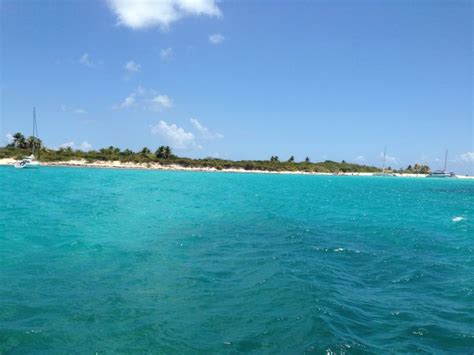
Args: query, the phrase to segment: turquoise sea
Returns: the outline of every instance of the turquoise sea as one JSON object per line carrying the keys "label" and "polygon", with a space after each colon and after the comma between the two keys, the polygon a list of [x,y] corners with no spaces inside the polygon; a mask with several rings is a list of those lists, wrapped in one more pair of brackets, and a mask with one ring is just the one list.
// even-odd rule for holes
{"label": "turquoise sea", "polygon": [[239,352],[295,354],[300,353],[472,353],[474,349],[474,180],[248,174],[61,168],[28,170],[0,167],[0,353],[235,353]]}

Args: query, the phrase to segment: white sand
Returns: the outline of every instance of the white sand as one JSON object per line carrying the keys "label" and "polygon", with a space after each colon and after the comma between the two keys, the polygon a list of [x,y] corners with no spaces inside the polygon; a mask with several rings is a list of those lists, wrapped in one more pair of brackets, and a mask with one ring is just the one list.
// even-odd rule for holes
{"label": "white sand", "polygon": [[[69,160],[71,161],[51,162],[42,162],[41,165],[46,166],[77,167],[111,168],[120,169],[148,169],[161,170],[184,171],[228,172],[241,173],[254,173],[277,174],[291,174],[314,175],[335,175],[331,173],[310,172],[300,171],[273,171],[247,170],[234,168],[217,170],[219,169],[204,167],[200,168],[192,167],[186,167],[174,164],[167,165],[163,165],[154,162],[148,163],[138,163],[114,161],[100,161],[88,162],[85,160]],[[347,172],[336,174],[342,176],[373,176],[373,173],[357,172]],[[424,174],[390,174],[399,177],[413,177],[420,178],[428,176]],[[0,165],[13,165],[17,160],[10,158],[0,159]],[[465,176],[459,175],[458,178],[470,179],[474,179],[474,176]]]}

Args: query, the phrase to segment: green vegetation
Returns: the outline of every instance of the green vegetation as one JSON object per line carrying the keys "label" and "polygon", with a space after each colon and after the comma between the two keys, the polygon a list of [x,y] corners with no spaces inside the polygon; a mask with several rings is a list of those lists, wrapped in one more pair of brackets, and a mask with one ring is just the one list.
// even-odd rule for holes
{"label": "green vegetation", "polygon": [[[98,150],[83,151],[70,148],[51,149],[44,147],[40,139],[32,137],[26,138],[20,133],[16,133],[13,137],[13,142],[0,149],[0,158],[12,158],[19,159],[31,154],[33,144],[37,153],[37,158],[44,162],[55,162],[84,159],[89,162],[98,161],[114,161],[138,163],[159,163],[165,165],[175,164],[180,166],[197,168],[236,169],[267,171],[294,171],[336,173],[353,172],[380,172],[379,168],[345,162],[338,162],[327,160],[323,162],[312,163],[308,156],[303,162],[296,162],[293,155],[286,161],[280,161],[278,156],[273,156],[268,160],[245,160],[237,161],[213,158],[195,159],[175,156],[169,146],[161,146],[153,153],[149,148],[145,147],[138,152],[134,152],[129,149],[122,150],[112,146]],[[415,164],[415,166],[399,172],[426,173],[428,166]]]}
{"label": "green vegetation", "polygon": [[13,148],[26,150],[33,151],[33,147],[35,152],[40,152],[43,147],[42,141],[38,138],[33,136],[30,136],[27,138],[22,134],[18,132],[13,135],[13,141],[8,146],[7,144],[7,148]]}
{"label": "green vegetation", "polygon": [[409,165],[406,169],[401,170],[401,172],[405,173],[418,174],[429,174],[431,171],[430,167],[426,165],[418,164],[418,163],[413,166]]}

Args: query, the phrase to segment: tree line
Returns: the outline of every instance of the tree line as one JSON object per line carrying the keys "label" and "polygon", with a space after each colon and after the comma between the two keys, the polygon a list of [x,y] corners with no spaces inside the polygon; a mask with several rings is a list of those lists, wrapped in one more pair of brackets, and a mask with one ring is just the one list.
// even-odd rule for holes
{"label": "tree line", "polygon": [[26,138],[24,135],[19,132],[16,132],[12,137],[12,142],[7,145],[7,147],[14,147],[20,149],[33,149],[37,150],[42,149],[43,145],[42,141],[38,137],[30,136]]}
{"label": "tree line", "polygon": [[[380,168],[371,166],[349,163],[344,160],[340,162],[328,160],[322,162],[312,163],[309,157],[298,163],[293,155],[286,160],[281,161],[277,155],[273,155],[267,160],[248,160],[236,161],[216,158],[192,159],[175,155],[170,146],[161,145],[153,153],[147,146],[136,152],[129,149],[122,150],[117,147],[111,146],[97,150],[84,151],[70,147],[65,147],[57,149],[50,149],[44,146],[41,139],[32,136],[26,137],[20,133],[15,133],[12,137],[12,142],[0,149],[0,158],[12,158],[20,159],[30,154],[34,147],[38,159],[42,161],[63,161],[84,159],[89,162],[96,161],[114,161],[141,163],[150,163],[157,162],[161,164],[175,164],[187,167],[212,167],[218,169],[226,169],[233,168],[251,170],[278,171],[298,171],[335,173],[342,172],[381,172]],[[403,172],[425,174],[430,173],[430,168],[426,165],[416,164],[413,166],[409,166],[405,169],[393,170],[389,167],[385,172]]]}

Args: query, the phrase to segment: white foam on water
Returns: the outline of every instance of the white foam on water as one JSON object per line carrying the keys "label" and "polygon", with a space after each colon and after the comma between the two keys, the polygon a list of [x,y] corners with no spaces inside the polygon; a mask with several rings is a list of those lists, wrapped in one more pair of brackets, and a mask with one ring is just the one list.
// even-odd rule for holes
{"label": "white foam on water", "polygon": [[333,250],[335,252],[345,251],[344,250],[343,248],[338,248]]}
{"label": "white foam on water", "polygon": [[26,334],[30,334],[41,333],[44,331],[41,329],[38,330],[32,329],[28,331],[26,331]]}
{"label": "white foam on water", "polygon": [[453,223],[454,222],[458,222],[464,220],[464,217],[458,216],[456,216],[452,218]]}

